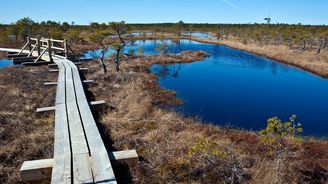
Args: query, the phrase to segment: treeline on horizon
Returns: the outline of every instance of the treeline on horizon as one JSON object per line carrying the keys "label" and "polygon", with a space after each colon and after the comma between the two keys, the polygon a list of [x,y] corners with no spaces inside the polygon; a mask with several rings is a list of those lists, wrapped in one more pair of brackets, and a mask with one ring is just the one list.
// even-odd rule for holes
{"label": "treeline on horizon", "polygon": [[[319,52],[325,48],[328,42],[328,26],[324,25],[281,24],[213,24],[203,23],[205,24],[195,23],[193,24],[180,21],[176,23],[128,24],[127,25],[130,32],[141,31],[139,32],[166,33],[173,33],[177,36],[187,35],[192,32],[208,32],[214,35],[219,39],[232,39],[237,40],[245,44],[252,43],[256,43],[260,45],[274,44],[277,45],[287,45],[291,48],[296,48],[302,51],[313,48],[318,48]],[[49,37],[57,39],[62,39],[64,38],[74,42],[81,42],[87,40],[83,35],[87,35],[98,30],[109,30],[109,24],[92,22],[88,25],[75,25],[74,23],[49,21],[36,22],[29,18],[25,17],[16,21],[15,23],[4,25],[0,25],[0,42],[21,42],[25,40],[27,36],[40,36]]]}

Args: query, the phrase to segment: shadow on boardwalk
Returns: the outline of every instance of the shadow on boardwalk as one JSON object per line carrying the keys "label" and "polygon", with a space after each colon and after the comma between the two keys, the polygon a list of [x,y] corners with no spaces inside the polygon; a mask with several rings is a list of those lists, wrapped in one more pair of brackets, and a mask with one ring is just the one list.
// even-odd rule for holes
{"label": "shadow on boardwalk", "polygon": [[[97,125],[100,134],[107,150],[107,152],[114,151],[119,151],[114,147],[114,143],[112,138],[110,134],[110,132],[106,131],[105,132],[106,128],[103,124],[99,123],[101,120],[102,113],[107,112],[105,111],[111,110],[112,107],[111,107],[106,104],[106,105],[102,111],[93,111],[93,115]],[[117,182],[117,183],[124,184],[128,184],[133,183],[132,178],[133,180],[128,164],[127,164],[123,162],[118,162],[112,161],[113,168]],[[96,99],[94,94],[89,90],[88,91],[88,87],[85,87],[85,93],[87,97],[88,101],[95,101]],[[82,80],[87,80],[84,75],[80,75]]]}

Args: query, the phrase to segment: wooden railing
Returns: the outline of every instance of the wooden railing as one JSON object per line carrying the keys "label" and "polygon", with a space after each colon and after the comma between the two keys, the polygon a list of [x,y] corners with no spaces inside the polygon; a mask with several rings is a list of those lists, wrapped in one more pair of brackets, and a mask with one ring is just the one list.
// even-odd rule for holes
{"label": "wooden railing", "polygon": [[53,61],[53,55],[62,55],[66,57],[66,58],[70,56],[70,54],[73,54],[77,59],[78,61],[78,57],[77,55],[69,45],[67,41],[68,40],[60,40],[44,38],[43,37],[39,38],[35,38],[27,37],[27,42],[23,47],[18,54],[19,55],[23,53],[23,51],[27,49],[29,52],[27,56],[27,57],[36,56],[38,57],[33,61],[35,62],[39,61],[44,54],[47,53],[51,62]]}

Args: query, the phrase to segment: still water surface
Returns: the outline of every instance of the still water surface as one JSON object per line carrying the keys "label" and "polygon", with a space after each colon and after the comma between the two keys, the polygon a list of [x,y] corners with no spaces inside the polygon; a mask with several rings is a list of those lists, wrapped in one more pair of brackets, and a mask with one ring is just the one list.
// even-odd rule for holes
{"label": "still water surface", "polygon": [[[327,137],[328,133],[328,81],[303,70],[245,52],[230,48],[225,46],[203,43],[187,40],[182,40],[174,42],[169,40],[139,40],[125,50],[126,53],[130,49],[136,50],[141,47],[144,48],[145,54],[157,54],[156,47],[159,43],[166,42],[169,46],[169,53],[178,53],[185,50],[203,50],[211,56],[202,61],[187,64],[159,65],[154,65],[150,70],[159,77],[159,81],[162,87],[176,91],[179,98],[183,99],[184,103],[176,109],[186,116],[199,116],[204,122],[213,123],[222,126],[230,126],[250,130],[257,130],[266,127],[266,120],[270,117],[277,116],[285,121],[293,114],[297,114],[297,121],[303,123],[304,135],[323,136]],[[99,55],[100,51],[90,51],[85,53],[85,58],[95,57]],[[10,60],[0,61],[0,67],[7,66],[12,64]],[[110,49],[107,54],[112,53]]]}
{"label": "still water surface", "polygon": [[8,67],[13,65],[13,64],[12,60],[4,59],[0,58],[0,68],[3,68]]}
{"label": "still water surface", "polygon": [[162,87],[176,91],[178,95],[185,103],[177,110],[188,116],[199,116],[205,121],[224,126],[231,126],[251,130],[257,130],[265,127],[266,121],[269,117],[277,116],[286,121],[293,113],[298,116],[297,120],[303,124],[304,131],[304,135],[324,136],[328,136],[328,81],[322,78],[297,68],[280,63],[242,51],[236,50],[225,46],[194,42],[187,40],[183,40],[178,44],[171,44],[171,52],[178,52],[182,50],[202,50],[210,54],[210,57],[202,61],[188,64],[177,64],[165,66],[161,65],[156,65],[151,68],[151,71],[160,77],[160,83]]}

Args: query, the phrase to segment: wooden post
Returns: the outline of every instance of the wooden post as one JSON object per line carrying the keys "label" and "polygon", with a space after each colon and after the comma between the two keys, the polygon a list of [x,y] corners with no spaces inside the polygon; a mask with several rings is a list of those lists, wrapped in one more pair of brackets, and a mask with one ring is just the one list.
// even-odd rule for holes
{"label": "wooden post", "polygon": [[68,56],[68,51],[67,44],[67,40],[64,40],[64,49],[66,59]]}
{"label": "wooden post", "polygon": [[27,39],[28,46],[29,48],[30,53],[32,49],[31,43],[31,40],[29,36],[28,35]]}
{"label": "wooden post", "polygon": [[37,43],[37,49],[38,55],[39,57],[41,53],[40,46],[41,46],[40,43],[41,45],[40,38],[39,36],[37,39],[36,45]]}
{"label": "wooden post", "polygon": [[53,61],[52,56],[52,51],[51,44],[51,40],[49,39],[47,43],[48,43],[48,48],[49,60],[52,62]]}
{"label": "wooden post", "polygon": [[[51,42],[51,48],[55,47],[54,46],[54,42],[52,41],[53,39],[51,37],[50,41],[51,40],[50,44]],[[54,49],[53,48],[52,52],[55,56],[56,53],[56,50]]]}

